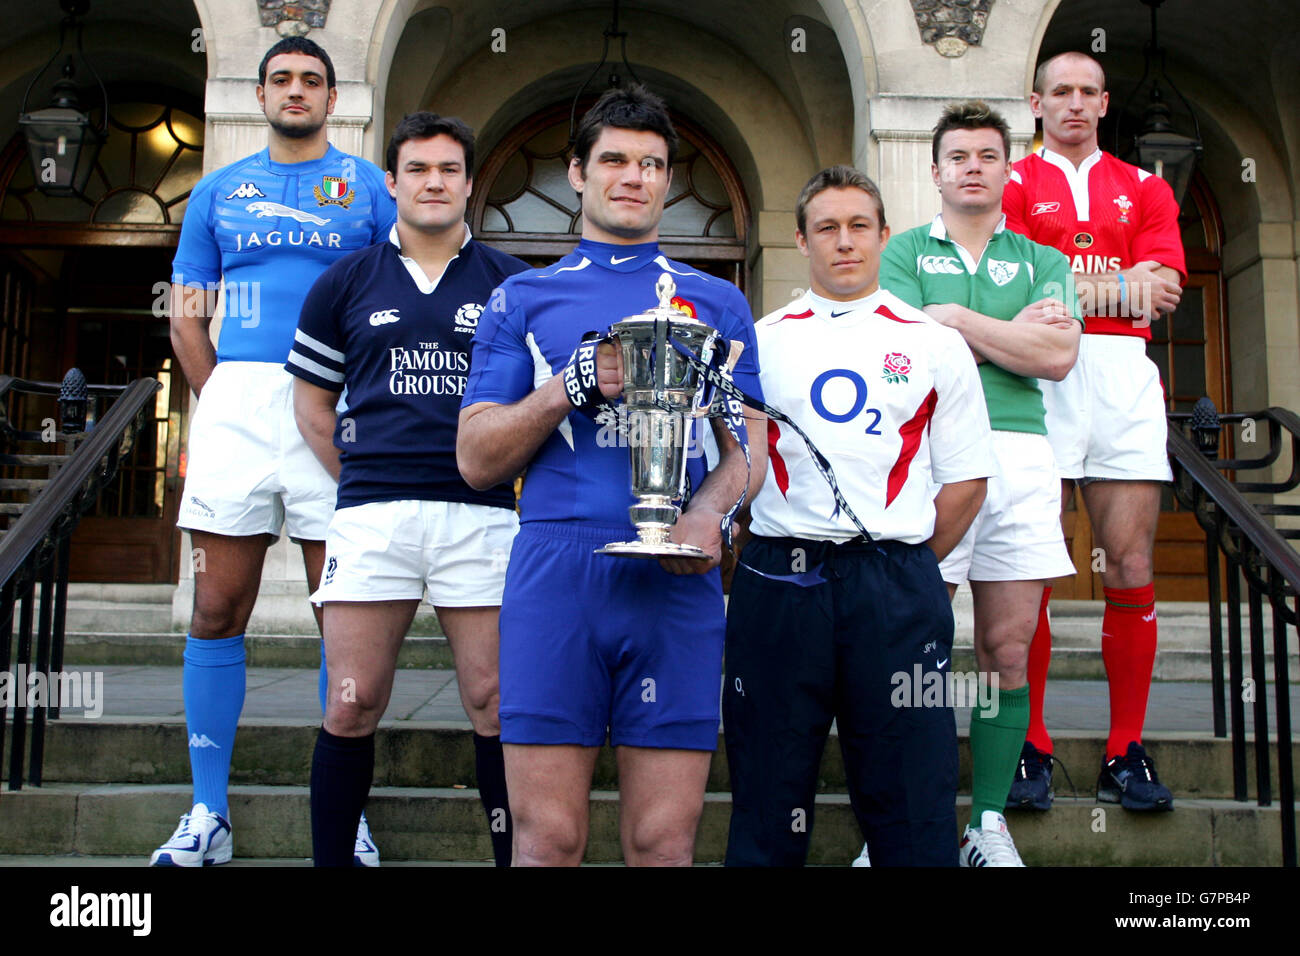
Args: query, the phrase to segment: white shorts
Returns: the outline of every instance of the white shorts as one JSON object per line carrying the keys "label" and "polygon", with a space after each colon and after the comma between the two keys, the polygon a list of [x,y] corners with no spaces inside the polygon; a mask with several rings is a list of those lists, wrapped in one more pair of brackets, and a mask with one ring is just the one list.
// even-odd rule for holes
{"label": "white shorts", "polygon": [[958,586],[968,581],[996,581],[1045,580],[1076,573],[1063,538],[1060,519],[1060,480],[1050,446],[1044,436],[1020,432],[992,431],[993,448],[997,463],[997,474],[988,479],[986,499],[966,534],[939,566],[944,582]]}
{"label": "white shorts", "polygon": [[236,536],[279,534],[283,525],[294,540],[323,540],[334,508],[338,487],[300,435],[293,413],[293,375],[271,362],[219,362],[206,383],[190,423],[186,477],[177,523],[180,528]]}
{"label": "white shorts", "polygon": [[1145,342],[1136,336],[1084,334],[1081,338],[1078,362],[1062,382],[1040,381],[1046,409],[1048,434],[1062,477],[1163,481],[1173,480],[1166,449],[1166,406],[1158,370],[1146,355]]}
{"label": "white shorts", "polygon": [[514,510],[477,504],[409,499],[368,503],[337,510],[329,526],[321,587],[310,597],[311,602],[417,600],[427,592],[428,603],[441,607],[500,607],[511,546],[519,525]]}

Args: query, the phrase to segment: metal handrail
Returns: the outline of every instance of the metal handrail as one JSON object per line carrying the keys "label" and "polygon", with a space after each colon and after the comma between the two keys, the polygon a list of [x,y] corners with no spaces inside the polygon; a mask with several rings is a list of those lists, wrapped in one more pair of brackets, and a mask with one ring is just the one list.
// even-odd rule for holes
{"label": "metal handrail", "polygon": [[[108,411],[77,444],[0,542],[0,667],[9,668],[15,619],[19,624],[17,661],[21,665],[35,664],[35,670],[50,676],[61,672],[70,556],[70,539],[81,515],[92,508],[101,490],[116,476],[121,460],[130,452],[145,410],[161,384],[152,378],[142,378],[124,386],[87,386],[87,395],[118,397]],[[27,699],[21,694],[14,703],[9,760],[9,789],[21,789],[27,730]],[[59,717],[58,700],[34,706],[28,778],[33,785],[41,785],[45,721]],[[61,385],[0,376],[0,401],[11,391],[40,395],[58,395]],[[33,606],[38,578],[40,586],[40,605],[33,658]],[[4,761],[4,725],[0,722],[0,767]]]}
{"label": "metal handrail", "polygon": [[[1300,556],[1263,514],[1292,514],[1292,505],[1252,505],[1242,493],[1288,492],[1300,485],[1300,416],[1280,407],[1257,412],[1219,415],[1208,399],[1202,399],[1192,414],[1169,414],[1167,449],[1174,476],[1174,490],[1180,502],[1189,508],[1206,534],[1206,570],[1208,587],[1214,732],[1219,738],[1228,735],[1224,704],[1225,689],[1230,707],[1234,799],[1247,800],[1245,703],[1252,703],[1257,805],[1272,805],[1263,599],[1268,599],[1272,613],[1275,710],[1278,736],[1277,759],[1283,866],[1297,866],[1297,853],[1289,687],[1287,626],[1300,626]],[[1223,424],[1243,424],[1251,421],[1268,423],[1269,448],[1255,459],[1218,459],[1219,435]],[[1284,432],[1290,436],[1292,463],[1290,476],[1283,482],[1232,482],[1224,473],[1270,468],[1281,456]],[[1219,562],[1221,554],[1227,564],[1226,594],[1228,634],[1229,677],[1224,681]],[[1246,580],[1249,631],[1250,679],[1245,677],[1240,580]],[[1184,435],[1184,427],[1194,434],[1196,442]]]}

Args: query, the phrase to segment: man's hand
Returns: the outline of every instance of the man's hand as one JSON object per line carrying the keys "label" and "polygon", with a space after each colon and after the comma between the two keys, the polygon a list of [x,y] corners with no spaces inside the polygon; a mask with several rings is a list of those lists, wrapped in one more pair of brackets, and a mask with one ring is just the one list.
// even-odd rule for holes
{"label": "man's hand", "polygon": [[624,373],[621,347],[614,343],[605,342],[598,347],[596,360],[597,370],[597,384],[603,396],[610,400],[618,398],[622,393],[624,385]]}
{"label": "man's hand", "polygon": [[1172,313],[1177,307],[1181,298],[1181,286],[1166,277],[1170,269],[1153,260],[1145,260],[1122,272],[1128,285],[1126,304],[1123,308],[1130,316],[1146,318],[1149,322],[1155,319],[1162,313]]}
{"label": "man's hand", "polygon": [[1061,328],[1071,328],[1077,324],[1075,319],[1070,316],[1067,306],[1061,300],[1048,297],[1029,304],[1013,317],[1012,322],[1034,323],[1055,326]]}
{"label": "man's hand", "polygon": [[697,558],[659,558],[660,566],[669,573],[681,575],[703,574],[720,565],[722,544],[721,529],[722,514],[703,508],[685,510],[679,517],[670,534],[670,542],[694,545],[703,549],[709,556],[708,560]]}

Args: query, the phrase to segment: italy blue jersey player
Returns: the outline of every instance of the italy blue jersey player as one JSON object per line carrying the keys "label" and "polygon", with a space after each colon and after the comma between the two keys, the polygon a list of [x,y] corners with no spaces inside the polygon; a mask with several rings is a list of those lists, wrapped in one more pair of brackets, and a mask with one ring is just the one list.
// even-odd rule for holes
{"label": "italy blue jersey player", "polygon": [[[387,148],[388,188],[397,198],[398,220],[387,240],[340,259],[317,280],[305,302],[286,369],[295,376],[294,403],[301,430],[322,464],[340,479],[337,509],[327,531],[325,579],[312,598],[324,606],[324,637],[331,681],[325,719],[316,744],[311,781],[313,854],[317,866],[351,866],[354,858],[354,836],[373,775],[375,730],[389,699],[399,649],[422,595],[432,604],[453,652],[461,698],[474,729],[477,781],[498,865],[510,865],[512,837],[497,713],[498,616],[509,553],[518,526],[512,485],[472,489],[456,469],[455,446],[458,415],[469,367],[470,345],[495,287],[528,265],[472,240],[464,221],[473,163],[473,132],[459,119],[419,111],[402,118]],[[335,412],[340,392],[346,390],[345,409]]]}
{"label": "italy blue jersey player", "polygon": [[[172,275],[171,337],[180,368],[200,398],[189,428],[187,476],[177,524],[190,531],[196,553],[193,614],[184,656],[184,691],[195,804],[170,840],[153,853],[152,865],[198,866],[229,861],[232,850],[227,794],[230,756],[245,690],[244,631],[257,596],[265,550],[283,529],[302,545],[308,583],[314,590],[320,579],[326,528],[334,507],[336,485],[298,433],[293,416],[291,376],[283,370],[304,296],[322,270],[341,257],[387,236],[395,211],[377,166],[330,146],[325,125],[337,97],[334,69],[325,51],[305,37],[276,42],[261,62],[257,97],[270,126],[267,149],[203,177],[189,198]],[[208,333],[218,288],[224,305],[219,341],[215,351]],[[374,855],[367,833],[360,832],[358,850]]]}
{"label": "italy blue jersey player", "polygon": [[[676,283],[678,307],[746,346],[734,375],[743,390],[760,395],[752,323],[746,301],[734,286],[663,257],[656,243],[678,138],[661,101],[640,87],[610,90],[587,113],[579,127],[568,179],[583,201],[582,239],[575,251],[552,266],[511,277],[496,291],[476,335],[458,436],[458,463],[470,486],[487,487],[526,471],[520,506],[521,525],[508,569],[500,618],[501,736],[515,828],[516,865],[577,864],[585,851],[590,784],[597,748],[608,738],[619,754],[622,843],[628,864],[690,864],[718,722],[724,616],[719,574],[721,522],[747,484],[744,453],[725,428],[714,423],[720,461],[708,474],[698,457],[691,465],[691,499],[672,531],[672,540],[701,546],[711,559],[667,558],[655,562],[593,554],[595,548],[632,537],[629,453],[619,442],[602,441],[599,427],[568,398],[562,376],[584,334],[656,305],[656,280],[667,271]],[[596,354],[596,385],[606,400],[617,398],[623,385],[621,356],[607,343]],[[765,468],[765,447],[755,441],[751,482],[755,491]],[[763,436],[765,419],[753,416],[748,433]]]}

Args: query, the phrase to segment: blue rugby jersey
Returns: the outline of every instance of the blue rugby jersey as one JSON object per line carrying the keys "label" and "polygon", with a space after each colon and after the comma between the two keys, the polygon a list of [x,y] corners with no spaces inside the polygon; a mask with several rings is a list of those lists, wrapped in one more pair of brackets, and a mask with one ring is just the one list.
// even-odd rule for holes
{"label": "blue rugby jersey", "polygon": [[322,274],[308,292],[285,369],[310,383],[338,393],[346,387],[346,408],[339,413],[333,441],[342,454],[337,508],[370,502],[407,499],[451,501],[514,508],[515,498],[510,482],[484,491],[473,490],[462,479],[455,460],[456,429],[469,365],[470,348],[494,288],[509,276],[528,268],[527,263],[471,240],[466,229],[466,241],[441,276],[421,288],[400,255],[395,226],[389,239],[343,257]]}
{"label": "blue rugby jersey", "polygon": [[290,349],[303,300],[317,277],[340,257],[384,239],[395,219],[395,205],[384,184],[384,172],[367,160],[344,153],[331,144],[322,159],[288,164],[270,161],[268,148],[202,177],[190,196],[173,265],[173,283],[208,288],[225,279],[225,312],[217,347],[217,361],[252,361],[282,363]]}
{"label": "blue rugby jersey", "polygon": [[[495,293],[475,339],[469,380],[462,405],[489,402],[508,404],[518,401],[565,366],[585,331],[604,331],[615,322],[656,306],[655,283],[664,271],[670,272],[677,287],[675,304],[746,346],[733,375],[738,386],[751,395],[761,397],[753,323],[745,296],[732,284],[666,258],[656,244],[614,245],[583,239],[572,253],[550,266],[510,277]],[[628,508],[632,503],[629,450],[605,434],[598,442],[601,426],[574,410],[542,444],[528,467],[520,504],[521,521],[578,521],[629,526]],[[703,456],[692,455],[687,471],[692,488],[699,488],[706,472]]]}

